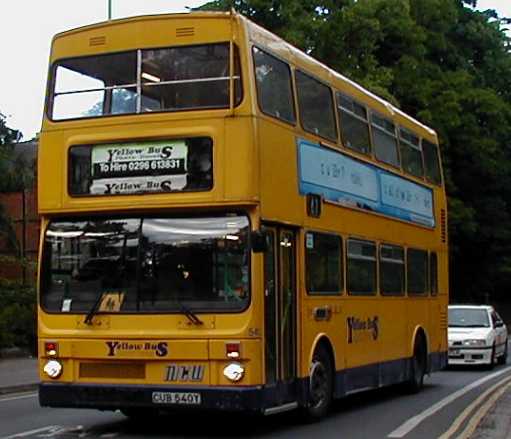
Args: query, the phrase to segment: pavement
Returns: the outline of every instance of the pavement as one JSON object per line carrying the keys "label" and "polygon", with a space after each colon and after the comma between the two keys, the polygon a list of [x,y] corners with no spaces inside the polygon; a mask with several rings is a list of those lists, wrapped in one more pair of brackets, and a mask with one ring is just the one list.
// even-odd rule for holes
{"label": "pavement", "polygon": [[11,393],[15,393],[36,390],[39,382],[39,376],[38,372],[37,359],[32,357],[23,357],[21,358],[0,358],[0,395]]}
{"label": "pavement", "polygon": [[[39,381],[37,358],[31,357],[23,357],[19,358],[0,358],[0,396],[12,393],[16,393],[32,391],[36,391]],[[476,429],[469,437],[471,439],[511,439],[511,387],[498,398],[494,405],[483,416]]]}

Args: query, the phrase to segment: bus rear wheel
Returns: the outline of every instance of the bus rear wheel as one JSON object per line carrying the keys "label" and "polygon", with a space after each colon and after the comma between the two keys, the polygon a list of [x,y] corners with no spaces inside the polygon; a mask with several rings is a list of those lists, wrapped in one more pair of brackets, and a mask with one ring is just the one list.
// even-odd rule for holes
{"label": "bus rear wheel", "polygon": [[406,384],[406,389],[411,393],[417,393],[422,389],[424,381],[424,377],[426,373],[427,361],[427,353],[426,346],[424,340],[422,336],[418,336],[415,341],[414,346],[414,354],[411,362],[410,373],[410,377]]}
{"label": "bus rear wheel", "polygon": [[304,409],[304,413],[307,421],[312,422],[319,420],[327,414],[331,404],[333,395],[333,371],[331,358],[327,350],[323,345],[319,345],[314,352],[310,369],[309,381],[308,398],[307,405]]}

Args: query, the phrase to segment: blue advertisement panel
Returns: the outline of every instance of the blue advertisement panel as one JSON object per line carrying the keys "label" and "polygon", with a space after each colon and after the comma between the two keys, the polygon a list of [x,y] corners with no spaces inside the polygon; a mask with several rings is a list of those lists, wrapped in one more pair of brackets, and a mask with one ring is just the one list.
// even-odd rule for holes
{"label": "blue advertisement panel", "polygon": [[361,208],[429,227],[434,227],[435,221],[433,210],[433,194],[431,189],[384,170],[372,165],[360,162],[341,153],[303,139],[297,139],[298,153],[299,187],[300,193],[304,195],[310,193],[322,195],[324,199],[344,205]]}

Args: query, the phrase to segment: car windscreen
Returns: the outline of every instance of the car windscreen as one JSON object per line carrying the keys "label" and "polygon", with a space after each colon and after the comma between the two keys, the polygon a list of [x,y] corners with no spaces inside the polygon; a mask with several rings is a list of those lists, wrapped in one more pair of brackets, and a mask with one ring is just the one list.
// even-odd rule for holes
{"label": "car windscreen", "polygon": [[183,218],[109,218],[82,220],[59,220],[50,223],[45,235],[41,287],[41,305],[47,312],[86,313],[93,309],[97,301],[114,304],[110,308],[117,312],[180,312],[184,308],[196,312],[234,312],[244,310],[249,304],[249,249],[248,244],[249,224],[247,216],[230,216]]}
{"label": "car windscreen", "polygon": [[467,308],[449,308],[448,313],[448,327],[457,327],[465,328],[475,327],[473,328],[482,327],[490,327],[490,323],[488,313],[485,309]]}

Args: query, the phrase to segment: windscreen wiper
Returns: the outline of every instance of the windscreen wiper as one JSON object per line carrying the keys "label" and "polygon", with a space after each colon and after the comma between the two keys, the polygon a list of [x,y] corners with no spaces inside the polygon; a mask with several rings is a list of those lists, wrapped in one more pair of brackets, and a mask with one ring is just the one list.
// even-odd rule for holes
{"label": "windscreen wiper", "polygon": [[103,297],[103,291],[100,291],[93,305],[87,314],[84,320],[84,323],[91,326],[93,317],[97,314],[99,307],[100,304]]}
{"label": "windscreen wiper", "polygon": [[197,325],[199,326],[204,324],[204,322],[195,314],[187,307],[181,302],[179,301],[177,302],[183,314],[189,319],[192,324]]}

